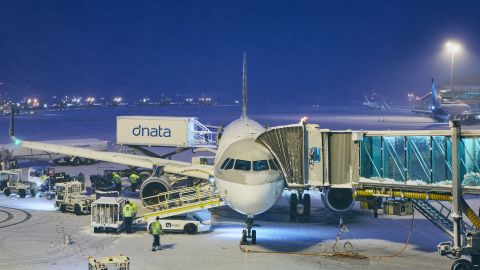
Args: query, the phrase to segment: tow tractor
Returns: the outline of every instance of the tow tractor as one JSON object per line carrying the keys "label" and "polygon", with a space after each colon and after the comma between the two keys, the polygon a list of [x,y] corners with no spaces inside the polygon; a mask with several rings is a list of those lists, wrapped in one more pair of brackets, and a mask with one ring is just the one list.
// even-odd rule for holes
{"label": "tow tractor", "polygon": [[70,182],[60,183],[55,185],[55,207],[59,208],[61,212],[72,212],[78,215],[85,214],[89,214],[91,210],[91,204],[96,198],[95,194],[90,195],[86,195],[86,193],[83,182],[75,181]]}
{"label": "tow tractor", "polygon": [[23,198],[24,198],[28,195],[34,196],[38,190],[38,186],[41,182],[40,177],[44,174],[44,169],[42,168],[31,167],[31,168],[16,169],[3,171],[0,171],[0,189],[6,196],[10,196],[12,194],[16,194]]}

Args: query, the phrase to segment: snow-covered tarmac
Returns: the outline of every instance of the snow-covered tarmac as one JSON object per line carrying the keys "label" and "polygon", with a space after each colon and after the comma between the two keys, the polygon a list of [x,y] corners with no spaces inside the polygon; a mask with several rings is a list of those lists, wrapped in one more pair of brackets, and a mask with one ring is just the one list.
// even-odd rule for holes
{"label": "snow-covered tarmac", "polygon": [[[365,259],[333,258],[275,253],[264,254],[244,253],[239,249],[239,241],[243,225],[243,217],[225,206],[213,210],[213,232],[198,235],[166,234],[161,240],[165,250],[154,252],[150,251],[152,239],[141,227],[132,235],[94,234],[90,226],[90,217],[58,212],[54,210],[52,201],[41,198],[17,198],[13,196],[7,198],[2,194],[0,198],[0,269],[87,269],[87,256],[105,256],[126,253],[131,261],[131,269],[367,269],[450,269],[451,260],[437,255],[436,246],[439,242],[448,241],[448,237],[417,213],[415,217],[411,242],[403,254],[394,258],[373,258]],[[294,223],[288,221],[288,193],[283,197],[274,208],[256,218],[257,244],[246,248],[257,250],[277,252],[312,253],[330,253],[338,230],[338,217],[322,207],[319,192],[312,192],[312,220],[308,223]],[[397,217],[382,215],[375,220],[370,212],[361,210],[357,207],[343,216],[344,222],[350,230],[351,242],[356,252],[369,256],[387,256],[395,253],[402,248],[409,232],[411,217]],[[96,172],[96,166],[66,167],[61,169],[74,174],[78,171],[87,171],[86,175]],[[68,245],[64,244],[64,234],[71,235],[72,243]],[[5,207],[24,209],[26,213]],[[4,226],[12,223],[19,223],[11,226]],[[32,216],[27,219],[28,212]]]}

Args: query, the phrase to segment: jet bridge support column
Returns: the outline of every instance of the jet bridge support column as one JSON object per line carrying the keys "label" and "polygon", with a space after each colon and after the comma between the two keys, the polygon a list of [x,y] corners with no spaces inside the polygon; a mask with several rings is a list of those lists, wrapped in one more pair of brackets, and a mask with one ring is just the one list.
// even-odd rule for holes
{"label": "jet bridge support column", "polygon": [[459,149],[459,145],[461,133],[461,129],[460,122],[456,120],[449,122],[451,130],[452,154],[452,217],[454,221],[453,225],[454,243],[454,252],[460,253],[462,248],[462,213],[461,209],[462,205],[462,198],[461,181],[460,172]]}

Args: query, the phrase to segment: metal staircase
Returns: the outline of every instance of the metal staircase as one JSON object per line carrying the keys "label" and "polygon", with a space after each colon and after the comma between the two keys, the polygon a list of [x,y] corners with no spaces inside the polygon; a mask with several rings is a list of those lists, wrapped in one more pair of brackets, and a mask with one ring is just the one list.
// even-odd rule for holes
{"label": "metal staircase", "polygon": [[[453,239],[453,222],[450,218],[451,211],[451,207],[445,205],[446,202],[434,201],[440,205],[440,209],[438,209],[432,205],[429,201],[425,200],[412,200],[413,204],[413,207],[430,221],[441,230],[448,234]],[[469,224],[463,221],[463,231],[471,231],[475,228]]]}
{"label": "metal staircase", "polygon": [[135,223],[149,223],[157,217],[162,218],[184,214],[190,212],[199,211],[204,209],[208,209],[221,206],[225,204],[217,193],[208,185],[184,188],[162,193],[150,197],[142,198],[142,205],[144,205],[143,212],[139,217],[135,219]]}
{"label": "metal staircase", "polygon": [[412,200],[413,204],[413,207],[430,221],[441,230],[448,234],[453,239],[453,222],[449,217],[451,212],[450,208],[448,208],[443,204],[441,202],[437,201],[441,207],[440,206],[440,210],[436,208],[426,200]]}

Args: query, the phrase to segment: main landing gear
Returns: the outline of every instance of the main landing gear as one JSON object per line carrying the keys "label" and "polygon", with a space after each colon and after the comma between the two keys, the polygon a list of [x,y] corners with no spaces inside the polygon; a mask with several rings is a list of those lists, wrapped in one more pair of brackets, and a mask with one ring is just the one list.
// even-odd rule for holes
{"label": "main landing gear", "polygon": [[242,232],[242,236],[241,243],[243,245],[255,245],[256,243],[256,230],[252,230],[254,219],[253,221],[253,216],[251,217],[247,217],[247,219],[245,223],[246,227]]}
{"label": "main landing gear", "polygon": [[[295,193],[291,193],[290,198],[290,221],[296,221],[307,222],[310,220],[311,210],[311,201],[310,194],[305,193],[302,191],[298,191],[298,195]],[[299,214],[297,210],[298,203],[299,204],[303,204],[303,212]]]}

